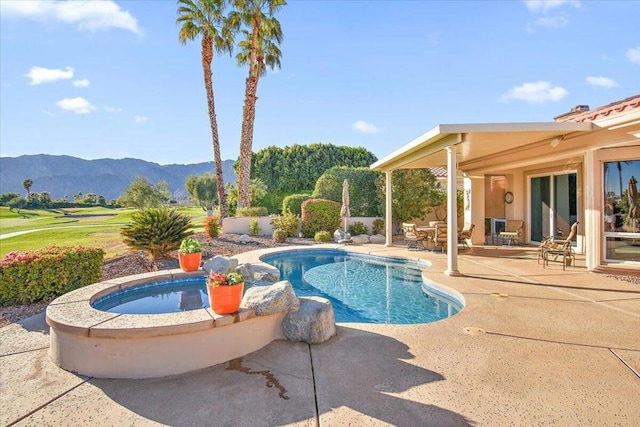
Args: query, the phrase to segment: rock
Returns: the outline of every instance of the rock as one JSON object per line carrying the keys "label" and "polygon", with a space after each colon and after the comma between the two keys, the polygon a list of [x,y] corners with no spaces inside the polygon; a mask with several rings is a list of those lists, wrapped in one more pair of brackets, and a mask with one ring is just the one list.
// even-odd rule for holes
{"label": "rock", "polygon": [[348,233],[345,233],[345,231],[340,229],[339,229],[334,232],[334,242],[338,242],[350,239],[351,237],[352,236]]}
{"label": "rock", "polygon": [[385,236],[380,234],[377,234],[370,237],[370,243],[375,244],[385,244],[386,242],[386,238]]}
{"label": "rock", "polygon": [[253,287],[247,290],[241,303],[242,307],[253,309],[257,316],[266,316],[286,311],[299,309],[299,302],[290,282],[286,280],[275,283],[270,286],[261,286]]}
{"label": "rock", "polygon": [[274,283],[278,281],[279,277],[269,272],[258,272],[254,273],[254,279],[269,282]]}
{"label": "rock", "polygon": [[217,255],[205,262],[202,268],[209,273],[212,271],[225,274],[233,271],[238,265],[238,260],[234,258],[230,258]]}
{"label": "rock", "polygon": [[363,244],[370,243],[370,239],[368,235],[364,234],[360,235],[359,235],[351,237],[352,242],[355,244]]}
{"label": "rock", "polygon": [[250,282],[254,280],[254,274],[252,266],[249,262],[244,264],[239,265],[233,270],[236,272],[242,275],[244,279],[245,282]]}
{"label": "rock", "polygon": [[238,242],[245,244],[253,242],[254,240],[252,237],[246,234],[242,234],[238,239]]}
{"label": "rock", "polygon": [[299,341],[306,342],[310,344],[316,344],[324,342],[336,334],[335,320],[333,308],[330,301],[321,297],[299,297],[300,305],[297,310],[289,312],[283,319],[282,326],[285,337],[291,341]]}

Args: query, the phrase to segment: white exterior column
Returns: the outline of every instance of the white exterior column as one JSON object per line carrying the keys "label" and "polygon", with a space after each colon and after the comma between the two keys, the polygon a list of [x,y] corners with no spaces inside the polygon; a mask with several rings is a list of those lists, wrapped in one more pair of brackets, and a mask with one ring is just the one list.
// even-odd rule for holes
{"label": "white exterior column", "polygon": [[[602,175],[600,162],[596,160],[594,151],[588,150],[584,156],[584,188],[591,190],[583,192],[584,196],[584,218],[580,219],[583,223],[578,229],[582,228],[585,238],[585,258],[587,270],[592,270],[599,266],[602,260],[603,224],[601,200],[603,196],[602,181]],[[582,240],[578,237],[578,243]]]}
{"label": "white exterior column", "polygon": [[457,235],[458,231],[457,220],[457,208],[456,185],[457,166],[456,161],[456,148],[449,146],[447,149],[447,240],[447,269],[444,274],[451,276],[455,276],[460,275],[457,264]]}
{"label": "white exterior column", "polygon": [[385,221],[386,241],[385,246],[389,247],[393,246],[393,233],[392,210],[392,171],[385,171],[386,183],[385,211]]}
{"label": "white exterior column", "polygon": [[464,189],[464,223],[476,224],[471,239],[472,245],[480,245],[484,244],[484,234],[483,230],[485,214],[484,205],[485,196],[484,195],[484,178],[477,178],[463,177]]}

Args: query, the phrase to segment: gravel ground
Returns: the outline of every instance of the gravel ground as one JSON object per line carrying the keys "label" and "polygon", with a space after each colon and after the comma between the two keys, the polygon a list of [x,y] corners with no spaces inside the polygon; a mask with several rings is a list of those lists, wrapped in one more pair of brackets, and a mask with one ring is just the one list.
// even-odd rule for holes
{"label": "gravel ground", "polygon": [[[274,243],[270,237],[255,237],[253,242],[245,244],[238,242],[239,235],[231,234],[224,234],[217,238],[207,241],[204,234],[200,233],[193,236],[201,242],[203,249],[203,259],[207,259],[217,255],[231,256],[253,250],[272,247],[295,245],[309,245],[314,244],[313,239],[295,238],[288,238],[285,243]],[[177,253],[173,253],[171,258],[162,260],[155,264],[146,258],[143,252],[135,252],[106,260],[103,264],[102,271],[102,281],[124,276],[143,273],[160,269],[179,268]],[[45,310],[48,303],[35,303],[28,305],[20,305],[4,307],[0,307],[0,327],[4,326],[39,313]]]}

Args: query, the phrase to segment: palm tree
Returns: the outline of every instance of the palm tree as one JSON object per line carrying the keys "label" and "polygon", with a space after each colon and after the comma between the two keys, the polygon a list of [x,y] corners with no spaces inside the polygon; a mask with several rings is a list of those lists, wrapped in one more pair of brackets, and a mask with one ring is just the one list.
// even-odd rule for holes
{"label": "palm tree", "polygon": [[179,34],[179,39],[182,44],[186,44],[187,40],[193,40],[199,36],[202,37],[201,45],[202,63],[213,145],[215,169],[217,182],[217,189],[221,218],[226,218],[228,214],[227,200],[224,185],[220,147],[215,109],[211,65],[213,58],[214,50],[219,53],[232,52],[234,37],[233,31],[226,25],[225,18],[223,13],[226,5],[226,0],[178,0],[179,5],[177,23],[182,25]]}
{"label": "palm tree", "polygon": [[33,181],[30,179],[25,179],[22,184],[24,189],[27,191],[27,200],[30,194],[30,189],[33,185]]}
{"label": "palm tree", "polygon": [[255,118],[255,105],[257,100],[256,96],[259,78],[266,74],[266,67],[273,69],[280,68],[280,62],[281,52],[278,46],[282,41],[283,36],[280,24],[273,16],[278,9],[286,4],[286,0],[233,0],[235,10],[229,16],[230,25],[236,30],[243,24],[247,29],[242,31],[246,38],[238,43],[240,51],[236,57],[239,65],[249,65],[249,73],[246,82],[241,135],[240,156],[240,163],[238,181],[238,207],[250,207],[250,179],[253,137],[253,129]]}

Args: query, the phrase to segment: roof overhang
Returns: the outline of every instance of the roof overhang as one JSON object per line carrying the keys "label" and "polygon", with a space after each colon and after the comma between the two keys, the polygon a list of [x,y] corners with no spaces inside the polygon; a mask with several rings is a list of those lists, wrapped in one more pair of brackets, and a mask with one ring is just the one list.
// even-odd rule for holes
{"label": "roof overhang", "polygon": [[598,127],[589,122],[539,122],[533,123],[458,124],[443,124],[439,125],[383,158],[370,166],[373,170],[388,171],[400,169],[440,167],[447,165],[446,150],[450,147],[455,147],[458,162],[461,168],[465,164],[476,163],[503,155],[533,148],[537,145],[548,147],[555,140],[559,141],[580,134],[591,131]]}

